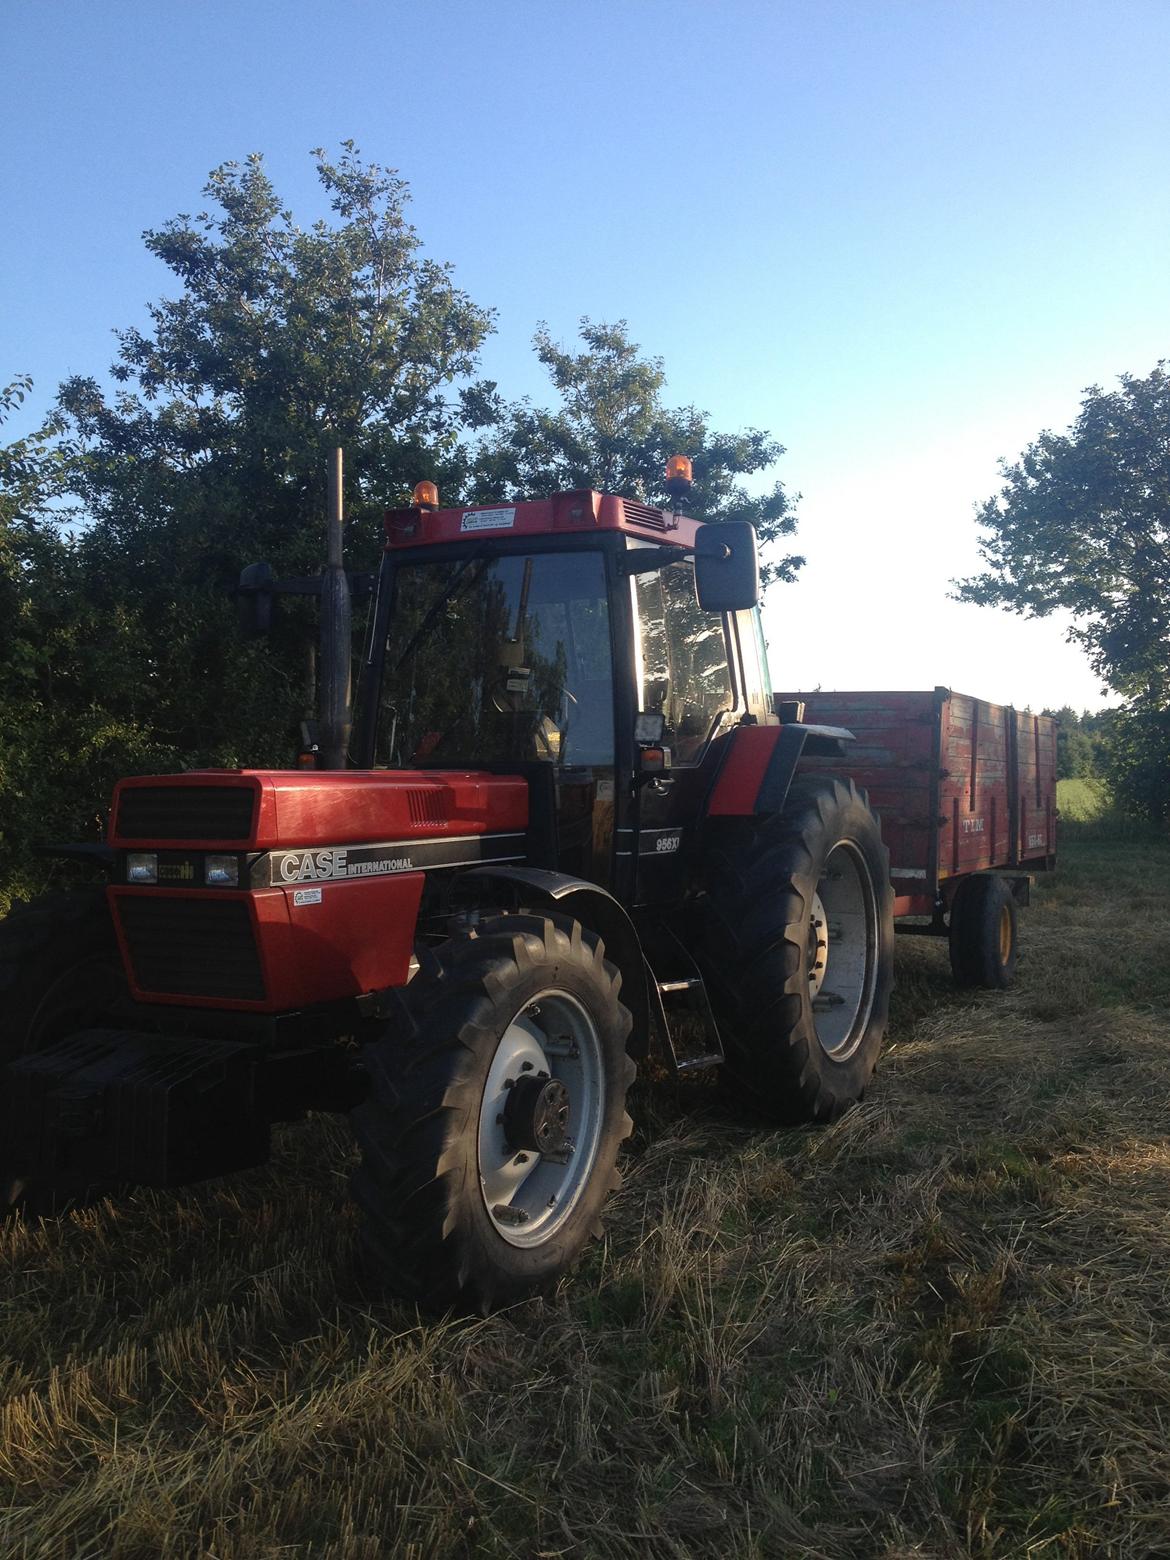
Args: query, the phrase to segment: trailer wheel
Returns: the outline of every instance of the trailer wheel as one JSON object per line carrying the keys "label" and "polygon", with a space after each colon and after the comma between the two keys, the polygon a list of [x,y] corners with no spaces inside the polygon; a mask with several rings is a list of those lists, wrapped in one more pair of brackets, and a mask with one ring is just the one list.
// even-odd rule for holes
{"label": "trailer wheel", "polygon": [[621,979],[595,936],[567,917],[502,916],[428,954],[421,970],[400,996],[399,1016],[365,1052],[372,1092],[351,1115],[363,1158],[352,1185],[363,1218],[362,1243],[367,1266],[383,1288],[430,1307],[488,1310],[546,1289],[569,1268],[591,1236],[601,1236],[601,1205],[621,1181],[615,1165],[620,1144],[633,1130],[625,1099],[636,1070],[625,1048],[633,1020],[618,998]]}
{"label": "trailer wheel", "polygon": [[[125,995],[125,982],[116,938],[104,891],[97,888],[49,895],[13,909],[0,923],[0,1067],[76,1031],[99,1026],[114,1004]],[[0,1163],[0,1215],[20,1204],[29,1213],[51,1213],[85,1198],[86,1188],[49,1188],[32,1184],[20,1167]]]}
{"label": "trailer wheel", "polygon": [[782,815],[746,824],[709,851],[706,862],[707,918],[697,949],[722,1031],[728,1080],[773,1118],[785,1123],[830,1121],[861,1097],[873,1071],[885,1030],[892,984],[893,900],[888,861],[878,822],[851,781],[811,778],[794,784]]}
{"label": "trailer wheel", "polygon": [[1018,924],[1016,904],[1010,888],[1000,877],[976,874],[959,884],[951,907],[949,923],[949,949],[953,976],[958,986],[1006,989],[1014,979],[1018,955]]}

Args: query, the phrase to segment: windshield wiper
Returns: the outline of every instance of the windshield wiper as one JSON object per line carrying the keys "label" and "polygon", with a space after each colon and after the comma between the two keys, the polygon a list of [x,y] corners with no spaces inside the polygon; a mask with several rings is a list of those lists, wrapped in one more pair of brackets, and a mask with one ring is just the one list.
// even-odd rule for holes
{"label": "windshield wiper", "polygon": [[[428,610],[419,626],[408,642],[392,669],[396,673],[404,664],[433,627],[439,615],[454,598],[461,583],[474,563],[487,564],[491,558],[491,554],[481,552],[470,555],[460,563],[446,589]],[[480,575],[466,583],[475,585],[482,576],[482,569]]]}

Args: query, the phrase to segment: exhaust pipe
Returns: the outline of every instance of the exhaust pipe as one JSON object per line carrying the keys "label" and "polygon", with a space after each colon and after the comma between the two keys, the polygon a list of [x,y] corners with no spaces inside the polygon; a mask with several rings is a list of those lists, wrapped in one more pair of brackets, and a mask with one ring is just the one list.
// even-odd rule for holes
{"label": "exhaust pipe", "polygon": [[352,721],[351,693],[352,613],[350,586],[343,559],[343,453],[341,447],[330,451],[328,478],[327,520],[327,564],[321,580],[320,731],[319,768],[341,771],[346,768]]}

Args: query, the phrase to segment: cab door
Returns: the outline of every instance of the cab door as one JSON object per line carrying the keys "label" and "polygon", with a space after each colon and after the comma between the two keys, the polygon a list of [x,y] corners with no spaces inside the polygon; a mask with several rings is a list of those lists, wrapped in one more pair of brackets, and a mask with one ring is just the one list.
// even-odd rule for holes
{"label": "cab door", "polygon": [[644,906],[679,900],[688,885],[696,824],[718,761],[724,735],[746,715],[741,678],[736,672],[736,645],[732,620],[727,616],[703,612],[695,598],[693,563],[684,559],[651,572],[634,575],[630,581],[634,635],[634,679],[639,710],[663,715],[663,746],[670,751],[671,768],[656,778],[634,773],[636,800],[633,825],[628,834],[633,870],[633,902]]}

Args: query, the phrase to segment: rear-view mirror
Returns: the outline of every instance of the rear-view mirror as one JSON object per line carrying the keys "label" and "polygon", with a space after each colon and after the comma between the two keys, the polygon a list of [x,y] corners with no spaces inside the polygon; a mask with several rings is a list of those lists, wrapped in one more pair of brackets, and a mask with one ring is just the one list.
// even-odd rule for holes
{"label": "rear-view mirror", "polygon": [[237,625],[242,638],[258,638],[267,635],[271,629],[275,579],[274,573],[269,563],[259,562],[248,566],[242,571],[236,593]]}
{"label": "rear-view mirror", "polygon": [[698,531],[695,546],[695,580],[697,600],[702,610],[722,613],[748,609],[757,605],[759,598],[759,572],[756,531],[749,521],[704,524]]}

